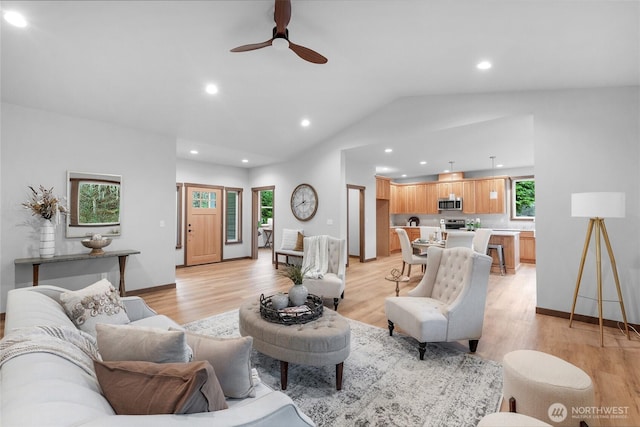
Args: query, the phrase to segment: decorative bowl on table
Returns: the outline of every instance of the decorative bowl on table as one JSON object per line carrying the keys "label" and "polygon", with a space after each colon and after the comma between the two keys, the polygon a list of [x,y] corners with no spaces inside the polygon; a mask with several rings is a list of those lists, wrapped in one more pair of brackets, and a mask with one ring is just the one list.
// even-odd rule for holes
{"label": "decorative bowl on table", "polygon": [[92,249],[89,255],[100,255],[104,254],[103,248],[107,246],[111,243],[111,238],[98,238],[100,239],[93,238],[90,239],[85,239],[81,240],[82,245],[88,248]]}

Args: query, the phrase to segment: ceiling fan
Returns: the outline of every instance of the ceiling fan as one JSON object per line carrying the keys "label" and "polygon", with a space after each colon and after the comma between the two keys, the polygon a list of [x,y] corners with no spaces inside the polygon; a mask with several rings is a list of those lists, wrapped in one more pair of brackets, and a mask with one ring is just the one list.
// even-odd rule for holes
{"label": "ceiling fan", "polygon": [[286,48],[287,47],[295,53],[301,58],[307,61],[318,64],[325,64],[328,60],[324,56],[306,47],[294,44],[289,41],[289,33],[287,27],[290,21],[291,15],[291,0],[275,0],[274,20],[276,24],[272,32],[273,34],[271,39],[264,42],[240,46],[230,50],[233,52],[244,52],[258,49],[270,46]]}

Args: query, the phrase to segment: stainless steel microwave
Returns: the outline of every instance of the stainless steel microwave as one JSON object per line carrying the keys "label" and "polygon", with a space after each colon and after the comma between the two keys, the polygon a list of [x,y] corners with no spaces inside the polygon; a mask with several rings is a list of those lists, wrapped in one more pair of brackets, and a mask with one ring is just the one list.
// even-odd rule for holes
{"label": "stainless steel microwave", "polygon": [[438,210],[462,210],[462,199],[459,199],[453,200],[446,198],[448,199],[439,199],[438,202]]}

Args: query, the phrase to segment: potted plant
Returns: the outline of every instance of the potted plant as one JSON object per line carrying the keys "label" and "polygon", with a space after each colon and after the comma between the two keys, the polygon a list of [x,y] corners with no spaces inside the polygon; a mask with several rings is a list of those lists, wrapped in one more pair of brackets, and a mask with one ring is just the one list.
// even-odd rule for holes
{"label": "potted plant", "polygon": [[289,289],[289,299],[294,306],[304,305],[307,299],[308,294],[308,290],[302,283],[307,269],[303,269],[301,265],[291,264],[281,270],[280,275],[288,278],[293,282],[293,286]]}

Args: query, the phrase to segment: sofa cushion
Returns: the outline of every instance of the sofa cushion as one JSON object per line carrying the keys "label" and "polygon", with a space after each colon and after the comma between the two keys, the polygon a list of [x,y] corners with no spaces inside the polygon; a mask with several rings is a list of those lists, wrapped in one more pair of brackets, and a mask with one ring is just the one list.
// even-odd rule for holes
{"label": "sofa cushion", "polygon": [[171,331],[148,327],[125,325],[96,324],[98,349],[104,361],[144,361],[162,363],[189,362],[192,357],[192,350],[187,344],[184,332],[175,330]]}
{"label": "sofa cushion", "polygon": [[206,360],[210,362],[214,369],[225,395],[231,398],[238,398],[253,397],[255,393],[252,378],[250,357],[253,341],[253,337],[231,338],[219,338],[186,332],[187,342],[194,352],[194,360]]}
{"label": "sofa cushion", "polygon": [[95,336],[95,325],[99,323],[126,324],[130,321],[124,306],[115,288],[108,280],[103,279],[81,290],[64,292],[60,296],[60,300],[67,314],[72,321],[78,328]]}
{"label": "sofa cushion", "polygon": [[96,375],[105,396],[117,414],[126,415],[181,414],[215,411],[228,408],[226,402],[212,366],[206,361],[187,363],[159,363],[133,361],[101,362],[95,361]]}

